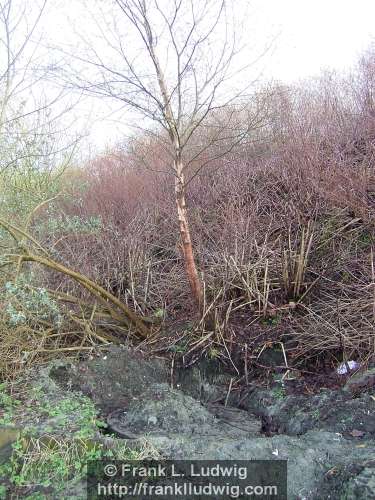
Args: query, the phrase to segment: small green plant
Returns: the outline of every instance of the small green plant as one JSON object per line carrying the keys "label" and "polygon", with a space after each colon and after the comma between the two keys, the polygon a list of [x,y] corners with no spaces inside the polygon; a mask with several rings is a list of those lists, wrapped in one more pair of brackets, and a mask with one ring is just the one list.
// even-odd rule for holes
{"label": "small green plant", "polygon": [[97,429],[106,427],[105,423],[98,419],[98,412],[93,403],[90,399],[82,395],[73,393],[70,397],[66,397],[51,405],[49,400],[39,396],[34,405],[34,413],[37,412],[41,418],[48,418],[50,422],[49,431],[62,431],[67,430],[74,437],[78,439],[86,439],[93,438]]}
{"label": "small green plant", "polygon": [[351,278],[351,276],[349,272],[345,270],[341,272],[341,281],[344,282],[349,282]]}
{"label": "small green plant", "polygon": [[7,491],[5,486],[4,485],[0,485],[0,500],[4,500],[6,499],[6,495]]}
{"label": "small green plant", "polygon": [[45,487],[51,486],[53,484],[56,489],[61,489],[67,481],[82,477],[88,460],[96,460],[102,458],[103,454],[100,444],[92,443],[88,443],[83,440],[77,440],[57,438],[47,435],[37,438],[29,437],[26,433],[13,444],[13,453],[10,462],[0,467],[0,475],[6,476],[14,486],[24,486],[30,484],[39,484]]}
{"label": "small green plant", "polygon": [[165,311],[163,308],[161,308],[157,309],[154,313],[154,315],[156,318],[160,318],[160,319],[164,317]]}
{"label": "small green plant", "polygon": [[[59,399],[51,400],[51,395],[47,394],[41,385],[33,386],[28,392],[30,399],[25,405],[8,394],[6,384],[1,384],[0,389],[1,424],[8,425],[22,421],[30,422],[18,436],[12,446],[13,450],[11,459],[0,467],[0,478],[7,478],[11,490],[17,493],[16,498],[31,498],[35,500],[44,498],[43,492],[33,492],[27,497],[24,493],[26,487],[28,492],[34,487],[51,488],[58,494],[71,484],[83,481],[88,462],[108,458],[115,460],[138,460],[143,450],[131,450],[122,442],[113,442],[109,449],[99,438],[98,429],[107,425],[98,418],[98,412],[94,404],[89,398],[77,393]],[[0,499],[9,497],[10,493],[4,485],[0,488]]]}
{"label": "small green plant", "polygon": [[280,316],[271,316],[269,317],[265,317],[261,319],[261,323],[266,326],[274,326],[279,324],[281,319]]}
{"label": "small green plant", "polygon": [[175,353],[182,354],[186,352],[186,350],[185,346],[181,345],[174,345],[170,347],[169,350]]}
{"label": "small green plant", "polygon": [[39,492],[36,492],[26,496],[25,499],[28,500],[48,500],[48,497],[45,495]]}
{"label": "small green plant", "polygon": [[286,390],[284,381],[281,379],[279,375],[275,375],[274,378],[276,385],[273,390],[273,392],[276,398],[279,399],[284,399],[286,396]]}
{"label": "small green plant", "polygon": [[320,411],[319,409],[315,409],[312,413],[312,417],[316,420],[318,420],[320,416]]}
{"label": "small green plant", "polygon": [[93,403],[89,398],[74,392],[68,397],[64,397],[52,402],[49,395],[44,393],[42,387],[36,386],[30,388],[29,393],[30,397],[29,401],[25,404],[9,395],[7,389],[6,383],[0,385],[0,425],[16,425],[19,420],[19,414],[29,417],[28,435],[35,434],[37,426],[32,423],[44,422],[44,432],[63,434],[68,434],[73,437],[79,439],[89,439],[94,437],[99,427],[100,428],[106,427],[106,423],[102,421],[98,418],[98,411]]}
{"label": "small green plant", "polygon": [[362,230],[358,236],[358,244],[360,248],[365,249],[370,248],[374,243],[374,238],[372,234],[371,235],[368,231]]}
{"label": "small green plant", "polygon": [[284,387],[280,385],[280,386],[274,389],[274,393],[276,398],[279,399],[284,399],[286,396],[286,392]]}
{"label": "small green plant", "polygon": [[220,356],[220,352],[219,350],[215,348],[211,348],[208,353],[210,359],[216,359]]}
{"label": "small green plant", "polygon": [[189,342],[188,338],[184,338],[186,339],[182,339],[180,342],[173,345],[169,346],[168,350],[169,350],[175,353],[183,354],[187,352],[189,348]]}
{"label": "small green plant", "polygon": [[23,324],[35,323],[39,320],[50,321],[57,327],[61,326],[62,318],[57,303],[51,298],[46,289],[40,287],[35,288],[30,285],[31,277],[20,276],[16,282],[7,282],[5,285],[5,291],[6,311],[9,323],[12,326]]}
{"label": "small green plant", "polygon": [[[115,460],[138,460],[141,456],[141,450],[132,450],[123,444],[115,446],[111,449],[106,449],[103,444],[84,439],[55,437],[50,435],[44,435],[37,438],[31,437],[25,431],[13,445],[13,452],[10,461],[0,467],[0,478],[5,476],[14,488],[21,489],[26,486],[37,485],[44,487],[52,487],[57,492],[62,492],[67,486],[84,480],[88,462],[109,458]],[[0,498],[7,498],[5,485],[0,492]],[[34,495],[42,495],[35,492],[31,498],[43,498]]]}
{"label": "small green plant", "polygon": [[13,425],[13,421],[14,415],[17,409],[21,403],[8,394],[7,389],[7,385],[4,383],[0,385],[0,425],[4,425],[9,426]]}

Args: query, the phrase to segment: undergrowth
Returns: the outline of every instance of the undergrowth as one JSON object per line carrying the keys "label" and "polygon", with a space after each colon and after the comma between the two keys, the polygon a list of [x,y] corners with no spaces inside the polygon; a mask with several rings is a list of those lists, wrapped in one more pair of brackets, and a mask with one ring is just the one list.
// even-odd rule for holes
{"label": "undergrowth", "polygon": [[0,466],[0,498],[17,498],[42,499],[68,492],[75,498],[85,498],[85,481],[88,462],[105,459],[122,460],[130,460],[143,459],[153,453],[146,443],[137,449],[131,449],[120,440],[111,439],[111,445],[105,443],[98,432],[101,428],[106,426],[98,417],[98,412],[90,399],[79,394],[72,393],[69,397],[60,398],[58,394],[39,385],[29,386],[18,395],[18,399],[11,395],[5,383],[0,388],[0,423],[2,427],[0,435],[3,445],[8,442],[12,448],[6,461],[3,454]]}
{"label": "undergrowth", "polygon": [[[366,99],[374,85],[374,54],[370,51],[350,77],[332,76],[288,88],[273,88],[268,95],[269,113],[264,124],[228,155],[219,157],[188,184],[188,208],[195,255],[204,288],[203,316],[197,320],[181,253],[173,194],[173,179],[164,172],[165,160],[156,142],[148,142],[141,135],[133,140],[132,147],[124,144],[63,175],[30,171],[4,178],[12,188],[5,197],[0,215],[10,215],[38,240],[35,261],[23,265],[37,279],[22,284],[16,272],[25,253],[24,236],[14,239],[1,230],[0,305],[0,370],[3,377],[11,377],[33,364],[67,353],[87,353],[99,346],[139,339],[130,326],[108,308],[108,297],[92,295],[92,282],[144,320],[142,342],[153,350],[174,353],[189,363],[201,355],[212,356],[235,368],[240,375],[257,367],[258,357],[264,346],[282,342],[286,357],[285,366],[319,370],[322,365],[333,367],[348,358],[368,363],[375,357],[373,333],[375,317],[374,225],[375,207],[375,126],[373,105]],[[68,274],[56,273],[56,263],[62,263],[85,278],[74,282]],[[39,265],[45,252],[54,263],[48,270]],[[19,192],[40,185],[40,190],[25,197],[26,206]],[[138,151],[145,162],[154,166],[150,171],[130,151]],[[50,195],[53,201],[43,204]]]}

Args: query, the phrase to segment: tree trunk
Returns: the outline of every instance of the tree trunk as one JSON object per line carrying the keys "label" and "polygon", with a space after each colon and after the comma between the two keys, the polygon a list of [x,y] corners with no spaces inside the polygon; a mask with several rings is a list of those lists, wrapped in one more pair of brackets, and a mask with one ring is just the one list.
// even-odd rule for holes
{"label": "tree trunk", "polygon": [[175,164],[176,179],[175,182],[175,195],[177,207],[178,219],[184,261],[186,273],[188,278],[192,294],[200,315],[203,311],[203,288],[197,269],[194,256],[187,213],[185,195],[185,182],[182,163],[179,159]]}

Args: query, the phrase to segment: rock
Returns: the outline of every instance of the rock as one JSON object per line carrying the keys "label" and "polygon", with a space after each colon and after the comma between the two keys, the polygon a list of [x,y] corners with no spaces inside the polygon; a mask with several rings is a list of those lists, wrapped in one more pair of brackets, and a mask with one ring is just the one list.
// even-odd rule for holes
{"label": "rock", "polygon": [[114,432],[133,448],[146,441],[158,456],[173,459],[247,460],[251,459],[288,460],[288,498],[293,500],[350,499],[374,498],[375,428],[375,402],[371,395],[365,392],[354,398],[351,390],[326,390],[314,395],[288,395],[279,384],[270,389],[254,387],[244,395],[235,390],[228,400],[233,407],[212,402],[225,396],[231,373],[221,374],[217,367],[203,363],[186,370],[175,369],[174,388],[170,387],[170,369],[164,361],[149,360],[129,349],[109,349],[106,360],[100,358],[75,364],[54,364],[48,371],[52,386],[57,383],[59,398],[73,390],[87,393],[102,411],[102,417],[107,417],[110,432]]}
{"label": "rock", "polygon": [[73,364],[54,366],[50,369],[49,376],[61,387],[71,390],[77,390],[90,397],[102,411],[106,412],[127,404],[133,399],[141,395],[152,384],[156,382],[166,382],[169,375],[166,364],[158,359],[147,360],[137,351],[124,347],[112,347],[106,356],[87,361],[77,365]]}
{"label": "rock", "polygon": [[[71,390],[77,390],[92,398],[99,408],[105,412],[122,406],[127,407],[130,401],[143,393],[147,388],[156,383],[170,383],[170,369],[166,361],[159,359],[147,359],[139,352],[133,349],[125,347],[111,347],[105,356],[83,362],[78,365],[60,361],[50,366],[48,376],[60,387]],[[204,359],[188,368],[177,367],[174,372],[173,381],[173,386],[200,401],[205,402],[214,401],[225,397],[232,374],[225,372],[217,360],[208,360]]]}
{"label": "rock", "polygon": [[247,439],[239,438],[223,438],[219,440],[208,436],[204,439],[200,436],[192,436],[188,439],[182,436],[150,436],[148,441],[166,457],[171,459],[214,460],[240,460],[263,459],[267,460],[282,459],[288,459],[288,498],[297,500],[303,498],[320,500],[324,498],[342,498],[339,496],[329,496],[331,488],[327,487],[327,493],[322,496],[322,489],[326,486],[326,476],[332,468],[340,469],[355,461],[375,459],[375,441],[369,442],[367,448],[354,448],[352,443],[334,433],[322,431],[309,431],[301,437],[281,435],[268,438],[256,436]]}
{"label": "rock", "polygon": [[375,402],[370,395],[366,394],[354,399],[346,391],[326,391],[310,396],[288,396],[280,397],[275,391],[258,388],[254,388],[246,397],[242,398],[241,407],[263,418],[265,429],[272,433],[285,433],[291,435],[299,435],[313,429],[323,429],[344,434],[348,437],[358,437],[351,434],[354,429],[361,431],[368,437],[375,437]]}
{"label": "rock", "polygon": [[233,374],[228,371],[224,370],[222,365],[218,360],[202,359],[190,367],[186,368],[181,367],[176,369],[174,380],[174,386],[198,400],[204,402],[211,402],[225,397],[229,383]]}
{"label": "rock", "polygon": [[249,437],[260,433],[261,427],[260,420],[252,417],[245,411],[217,406],[204,406],[196,400],[180,391],[172,389],[166,384],[154,384],[148,388],[140,398],[131,402],[127,408],[118,409],[107,417],[107,422],[111,430],[126,438],[133,439],[149,436],[201,436],[205,439],[207,435],[219,438],[232,437]]}

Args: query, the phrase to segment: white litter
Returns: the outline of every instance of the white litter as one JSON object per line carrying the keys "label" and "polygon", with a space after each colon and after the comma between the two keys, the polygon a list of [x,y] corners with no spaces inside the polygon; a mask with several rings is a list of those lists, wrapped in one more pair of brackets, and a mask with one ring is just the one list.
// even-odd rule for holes
{"label": "white litter", "polygon": [[347,374],[348,372],[348,367],[350,372],[351,371],[358,369],[360,365],[355,361],[351,360],[351,361],[341,363],[336,370],[339,375]]}

